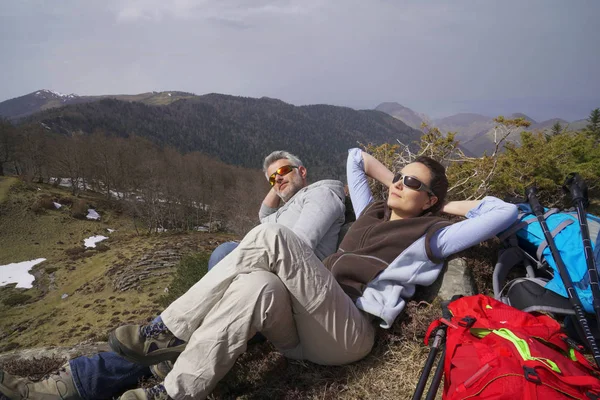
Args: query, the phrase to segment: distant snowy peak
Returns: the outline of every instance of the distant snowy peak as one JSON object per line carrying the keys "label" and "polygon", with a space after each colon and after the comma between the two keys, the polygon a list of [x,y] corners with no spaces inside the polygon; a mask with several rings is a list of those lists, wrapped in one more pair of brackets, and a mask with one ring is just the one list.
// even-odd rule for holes
{"label": "distant snowy peak", "polygon": [[79,97],[78,95],[73,93],[69,94],[65,94],[51,90],[43,89],[34,93],[35,96],[40,98],[47,99],[57,98],[63,100],[61,101],[65,101]]}

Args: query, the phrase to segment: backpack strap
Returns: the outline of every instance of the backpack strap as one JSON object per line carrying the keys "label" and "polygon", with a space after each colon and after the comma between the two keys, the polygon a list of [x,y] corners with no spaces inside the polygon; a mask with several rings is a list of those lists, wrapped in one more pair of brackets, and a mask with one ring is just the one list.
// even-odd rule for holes
{"label": "backpack strap", "polygon": [[501,300],[501,295],[503,291],[503,287],[507,277],[510,272],[514,267],[523,263],[525,266],[527,277],[533,278],[537,275],[531,263],[535,262],[538,269],[543,266],[520,248],[515,246],[505,249],[501,250],[493,273],[493,287],[494,295],[497,300]]}
{"label": "backpack strap", "polygon": [[544,287],[548,281],[538,278],[517,278],[506,285],[498,299],[504,303],[526,312],[546,312],[564,315],[574,315],[575,313],[569,300]]}
{"label": "backpack strap", "polygon": [[[574,222],[574,220],[570,219],[565,219],[560,223],[550,232],[552,238],[555,238],[561,231]],[[542,254],[548,245],[547,241],[545,240],[540,243],[536,252],[536,256],[538,259],[542,259]]]}

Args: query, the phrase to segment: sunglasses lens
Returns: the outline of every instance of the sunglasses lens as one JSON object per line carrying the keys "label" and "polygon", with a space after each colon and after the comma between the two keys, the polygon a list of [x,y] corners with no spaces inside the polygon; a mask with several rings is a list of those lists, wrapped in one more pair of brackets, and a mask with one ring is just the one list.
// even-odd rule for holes
{"label": "sunglasses lens", "polygon": [[269,176],[269,182],[271,186],[274,186],[276,182],[276,176],[278,175],[280,176],[284,176],[290,173],[295,167],[290,165],[286,165],[281,167],[274,172],[274,173]]}
{"label": "sunglasses lens", "polygon": [[405,176],[403,182],[403,184],[409,188],[416,190],[418,190],[421,186],[422,183],[417,179],[410,176]]}
{"label": "sunglasses lens", "polygon": [[293,167],[288,165],[289,166],[284,166],[280,168],[277,170],[277,174],[281,176],[287,175],[289,173],[293,170]]}

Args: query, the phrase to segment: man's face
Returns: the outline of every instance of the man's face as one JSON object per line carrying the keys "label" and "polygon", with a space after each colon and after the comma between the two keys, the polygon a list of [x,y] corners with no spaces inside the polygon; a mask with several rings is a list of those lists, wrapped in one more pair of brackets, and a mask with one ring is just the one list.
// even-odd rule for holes
{"label": "man's face", "polygon": [[[276,193],[282,200],[286,202],[290,199],[301,189],[306,186],[306,169],[301,166],[300,167],[292,169],[292,171],[283,176],[276,174],[275,177],[275,183],[272,187]],[[280,168],[289,165],[293,165],[288,159],[281,159],[272,163],[267,169],[267,178]]]}

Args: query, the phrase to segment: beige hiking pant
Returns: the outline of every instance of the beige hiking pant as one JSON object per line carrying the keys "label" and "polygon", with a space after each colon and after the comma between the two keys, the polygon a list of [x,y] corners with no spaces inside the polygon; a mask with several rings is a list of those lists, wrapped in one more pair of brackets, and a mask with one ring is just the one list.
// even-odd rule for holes
{"label": "beige hiking pant", "polygon": [[324,365],[341,365],[361,359],[370,352],[374,339],[374,328],[369,316],[358,309],[308,246],[288,228],[274,224],[262,224],[250,231],[236,249],[225,258],[182,296],[172,303],[161,315],[165,324],[178,338],[188,341],[186,349],[179,357],[165,380],[164,385],[170,397],[176,400],[192,398],[205,399],[216,384],[231,368],[236,360],[246,349],[247,340],[259,332],[266,336],[278,350],[288,357],[307,360]]}

